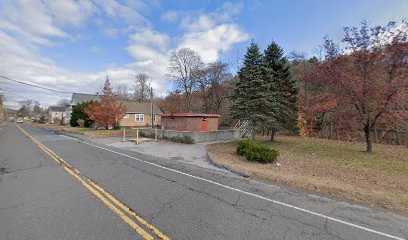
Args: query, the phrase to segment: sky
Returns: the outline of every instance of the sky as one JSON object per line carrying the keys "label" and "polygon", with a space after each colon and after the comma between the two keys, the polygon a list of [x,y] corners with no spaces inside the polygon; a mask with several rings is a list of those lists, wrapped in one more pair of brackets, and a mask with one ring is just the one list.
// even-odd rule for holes
{"label": "sky", "polygon": [[[293,51],[304,52],[310,57],[317,54],[316,50],[325,35],[337,41],[342,40],[342,28],[346,26],[356,26],[364,20],[373,25],[385,25],[390,21],[399,21],[408,18],[408,0],[344,0],[340,1],[314,0],[269,0],[227,1],[155,0],[150,1],[132,0],[0,0],[0,75],[64,92],[96,93],[101,90],[105,79],[108,75],[113,86],[126,85],[130,91],[134,86],[134,74],[145,73],[149,75],[156,95],[163,95],[174,89],[171,83],[165,76],[171,52],[184,47],[190,48],[198,52],[204,63],[220,60],[229,64],[232,72],[236,71],[238,62],[242,59],[248,45],[253,40],[263,49],[273,41],[277,42],[287,54]],[[0,93],[4,96],[6,107],[17,108],[19,101],[28,99],[37,100],[44,106],[49,106],[64,98],[70,100],[71,94],[61,94],[14,83],[0,78]]]}

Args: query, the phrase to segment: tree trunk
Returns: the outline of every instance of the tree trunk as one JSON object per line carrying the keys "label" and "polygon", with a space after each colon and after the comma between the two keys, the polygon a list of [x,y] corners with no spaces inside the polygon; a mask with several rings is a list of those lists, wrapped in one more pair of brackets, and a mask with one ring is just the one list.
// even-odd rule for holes
{"label": "tree trunk", "polygon": [[374,131],[375,143],[376,143],[380,142],[378,140],[378,135],[376,125],[374,127]]}
{"label": "tree trunk", "polygon": [[271,130],[271,134],[270,141],[273,142],[274,140],[276,131],[275,130]]}
{"label": "tree trunk", "polygon": [[254,141],[255,140],[256,132],[257,131],[252,131],[251,136],[252,140]]}
{"label": "tree trunk", "polygon": [[331,122],[330,127],[330,137],[328,138],[332,139],[333,131],[333,127]]}
{"label": "tree trunk", "polygon": [[395,130],[396,139],[397,143],[397,145],[400,145],[400,138],[398,130],[399,129]]}
{"label": "tree trunk", "polygon": [[364,128],[365,135],[366,139],[366,151],[368,152],[372,152],[372,144],[370,134],[370,127],[366,125]]}

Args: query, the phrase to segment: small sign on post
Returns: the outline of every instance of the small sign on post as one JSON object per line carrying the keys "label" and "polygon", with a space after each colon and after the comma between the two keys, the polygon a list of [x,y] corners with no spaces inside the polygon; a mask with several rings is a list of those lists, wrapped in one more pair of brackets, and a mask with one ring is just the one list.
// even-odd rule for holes
{"label": "small sign on post", "polygon": [[123,135],[122,142],[125,142],[126,136],[126,131],[124,127],[123,130]]}
{"label": "small sign on post", "polygon": [[158,139],[157,134],[157,128],[155,128],[155,140],[157,143],[157,137]]}

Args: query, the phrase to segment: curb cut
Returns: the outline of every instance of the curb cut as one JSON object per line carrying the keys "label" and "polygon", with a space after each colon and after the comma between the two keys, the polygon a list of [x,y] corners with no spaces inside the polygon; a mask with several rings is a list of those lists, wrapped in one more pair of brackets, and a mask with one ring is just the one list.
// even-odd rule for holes
{"label": "curb cut", "polygon": [[206,157],[207,159],[210,163],[211,164],[219,168],[224,169],[225,169],[242,177],[247,178],[249,177],[249,175],[243,172],[230,167],[224,164],[218,162],[214,160],[210,153],[206,149]]}

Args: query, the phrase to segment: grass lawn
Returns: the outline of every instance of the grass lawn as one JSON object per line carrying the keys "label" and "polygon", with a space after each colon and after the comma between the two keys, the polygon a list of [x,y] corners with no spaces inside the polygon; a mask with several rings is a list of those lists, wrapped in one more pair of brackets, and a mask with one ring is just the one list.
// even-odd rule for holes
{"label": "grass lawn", "polygon": [[118,130],[107,130],[103,129],[85,128],[77,127],[63,126],[56,124],[46,124],[30,123],[32,124],[51,129],[62,131],[72,132],[82,134],[86,136],[95,138],[112,137],[122,137],[123,131],[122,129]]}
{"label": "grass lawn", "polygon": [[70,127],[66,127],[62,130],[65,131],[75,132],[78,133],[83,134],[86,136],[95,138],[112,137],[121,137],[123,133],[123,130],[114,130],[96,129],[90,128]]}
{"label": "grass lawn", "polygon": [[280,154],[277,161],[281,166],[274,164],[264,164],[249,162],[243,157],[236,154],[237,142],[209,145],[208,150],[217,161],[244,172],[255,178],[278,182],[315,192],[356,201],[399,211],[408,212],[408,148],[403,146],[381,145],[373,145],[373,153],[365,153],[365,143],[355,143],[314,138],[304,139],[299,137],[277,136],[275,143],[270,143],[267,138],[259,137],[260,141],[267,143],[274,149],[278,150]]}

